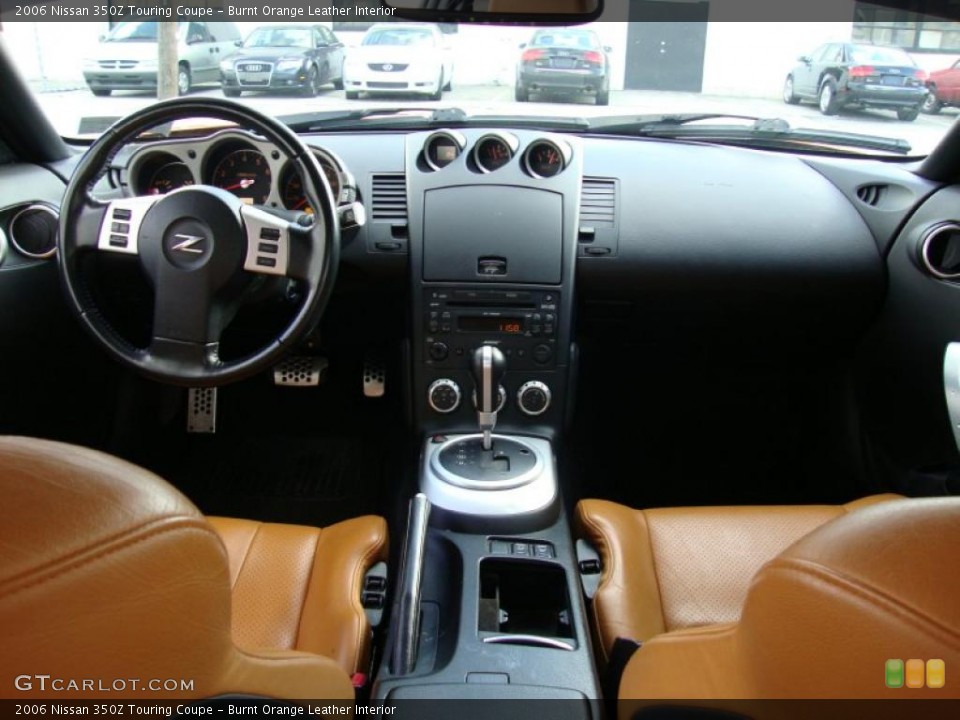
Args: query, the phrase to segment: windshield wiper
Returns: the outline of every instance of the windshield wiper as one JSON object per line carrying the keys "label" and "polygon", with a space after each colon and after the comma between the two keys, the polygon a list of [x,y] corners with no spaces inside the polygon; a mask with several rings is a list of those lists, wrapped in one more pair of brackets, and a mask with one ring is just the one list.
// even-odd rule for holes
{"label": "windshield wiper", "polygon": [[[700,139],[721,142],[725,141],[787,148],[821,146],[863,148],[907,155],[913,149],[907,140],[855,133],[808,128],[793,128],[783,119],[719,113],[673,114],[605,117],[590,120],[589,133],[651,137]],[[697,123],[710,120],[746,120],[747,124],[723,122],[697,125]]]}
{"label": "windshield wiper", "polygon": [[370,124],[377,125],[384,124],[410,126],[408,125],[461,124],[468,118],[466,114],[461,108],[440,108],[434,109],[413,106],[407,107],[369,108],[354,110],[305,113],[279,117],[279,120],[298,133],[334,129],[341,129],[347,127],[354,129]]}

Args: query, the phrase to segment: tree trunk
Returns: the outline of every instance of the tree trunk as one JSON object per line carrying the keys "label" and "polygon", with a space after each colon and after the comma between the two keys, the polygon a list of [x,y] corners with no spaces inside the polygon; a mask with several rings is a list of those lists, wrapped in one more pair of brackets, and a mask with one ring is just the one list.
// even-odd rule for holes
{"label": "tree trunk", "polygon": [[176,20],[158,22],[158,99],[166,99],[178,96],[178,53],[177,42],[178,24]]}

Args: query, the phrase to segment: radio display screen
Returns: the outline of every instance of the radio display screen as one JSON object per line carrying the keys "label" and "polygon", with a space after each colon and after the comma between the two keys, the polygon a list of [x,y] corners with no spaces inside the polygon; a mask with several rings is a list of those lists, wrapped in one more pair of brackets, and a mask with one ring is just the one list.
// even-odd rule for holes
{"label": "radio display screen", "polygon": [[459,316],[457,326],[460,331],[467,332],[482,332],[512,334],[522,334],[524,330],[524,317],[498,317],[476,316]]}

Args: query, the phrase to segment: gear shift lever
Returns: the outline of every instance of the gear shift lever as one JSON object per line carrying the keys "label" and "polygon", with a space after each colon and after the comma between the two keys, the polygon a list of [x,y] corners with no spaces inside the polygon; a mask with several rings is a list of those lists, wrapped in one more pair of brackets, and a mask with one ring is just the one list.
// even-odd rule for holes
{"label": "gear shift lever", "polygon": [[503,353],[496,347],[485,345],[474,350],[471,365],[471,369],[477,389],[477,410],[480,429],[483,434],[483,450],[490,450],[492,446],[492,432],[496,425],[500,383],[506,371],[506,359]]}

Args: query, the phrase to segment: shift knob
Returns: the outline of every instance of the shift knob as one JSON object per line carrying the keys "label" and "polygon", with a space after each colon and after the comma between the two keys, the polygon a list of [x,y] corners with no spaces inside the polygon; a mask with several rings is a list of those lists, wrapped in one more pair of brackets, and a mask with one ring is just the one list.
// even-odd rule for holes
{"label": "shift knob", "polygon": [[471,370],[476,385],[477,395],[477,409],[479,426],[484,435],[484,449],[491,449],[491,434],[496,425],[497,417],[496,409],[499,403],[499,388],[506,370],[506,359],[503,353],[496,347],[485,345],[475,350],[471,359]]}

